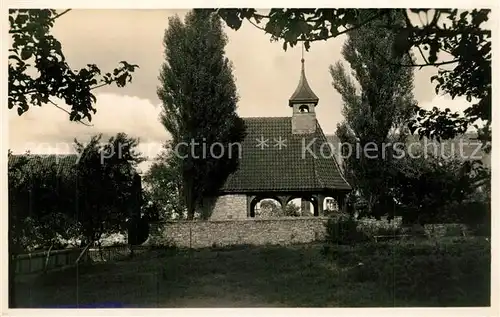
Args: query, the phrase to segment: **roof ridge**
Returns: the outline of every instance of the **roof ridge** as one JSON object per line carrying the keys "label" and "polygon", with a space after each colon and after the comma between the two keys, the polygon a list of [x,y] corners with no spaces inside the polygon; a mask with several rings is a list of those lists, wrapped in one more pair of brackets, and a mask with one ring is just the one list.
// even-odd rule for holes
{"label": "roof ridge", "polygon": [[30,157],[37,156],[41,156],[45,157],[50,156],[78,156],[78,154],[76,153],[61,154],[55,153],[50,154],[42,153],[32,153],[26,154],[26,153],[24,154],[11,154],[11,156],[19,157],[32,156]]}

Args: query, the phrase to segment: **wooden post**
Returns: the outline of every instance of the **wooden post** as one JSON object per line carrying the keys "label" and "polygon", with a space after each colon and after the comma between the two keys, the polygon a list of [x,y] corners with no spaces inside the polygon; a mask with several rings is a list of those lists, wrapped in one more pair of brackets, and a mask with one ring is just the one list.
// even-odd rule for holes
{"label": "wooden post", "polygon": [[88,243],[87,245],[80,254],[75,262],[75,264],[77,264],[78,265],[81,258],[86,252],[92,243],[93,242]]}
{"label": "wooden post", "polygon": [[[46,260],[45,263],[44,268],[44,272],[46,272],[48,267],[49,258],[51,249],[53,248],[53,244],[52,244],[47,252]],[[56,259],[57,261],[57,257],[56,255]],[[57,263],[56,264],[57,266]]]}

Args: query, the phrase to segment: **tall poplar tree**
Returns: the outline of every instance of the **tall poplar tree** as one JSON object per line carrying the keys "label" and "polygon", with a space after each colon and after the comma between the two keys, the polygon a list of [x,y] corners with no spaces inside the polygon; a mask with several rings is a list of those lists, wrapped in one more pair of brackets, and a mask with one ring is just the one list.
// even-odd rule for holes
{"label": "tall poplar tree", "polygon": [[[384,144],[398,142],[404,144],[406,131],[405,126],[413,114],[413,110],[416,103],[413,96],[413,69],[399,65],[412,62],[407,54],[403,54],[393,57],[393,63],[387,63],[386,56],[391,56],[393,43],[396,39],[393,33],[376,28],[372,24],[385,22],[377,20],[348,34],[348,38],[343,46],[342,55],[349,64],[352,71],[352,77],[341,62],[337,62],[335,66],[330,66],[330,70],[333,80],[333,86],[342,95],[344,121],[337,126],[337,134],[342,143],[350,144],[353,150],[358,146],[362,149],[372,148],[377,150],[369,152],[370,158],[362,151],[357,155],[355,150],[344,162],[345,172],[354,187],[366,201],[368,206],[368,213],[378,216],[380,212],[385,214],[388,201],[392,200],[389,194],[391,186],[391,163],[392,147],[384,148]],[[396,20],[399,16],[391,16],[392,21]],[[364,13],[370,15],[369,10]],[[402,15],[400,21],[404,23]],[[344,152],[346,156],[350,153]]]}
{"label": "tall poplar tree", "polygon": [[220,18],[209,10],[197,9],[188,13],[183,23],[178,16],[170,18],[164,35],[165,61],[162,66],[159,78],[161,83],[158,89],[158,95],[163,104],[161,122],[172,137],[172,143],[177,159],[180,160],[179,172],[182,176],[183,195],[189,219],[193,219],[196,208],[203,208],[204,197],[214,196],[230,174],[237,168],[239,147],[231,145],[242,140],[244,129],[243,120],[237,116],[236,111],[238,98],[230,61],[225,56],[225,47],[228,40],[223,30]]}

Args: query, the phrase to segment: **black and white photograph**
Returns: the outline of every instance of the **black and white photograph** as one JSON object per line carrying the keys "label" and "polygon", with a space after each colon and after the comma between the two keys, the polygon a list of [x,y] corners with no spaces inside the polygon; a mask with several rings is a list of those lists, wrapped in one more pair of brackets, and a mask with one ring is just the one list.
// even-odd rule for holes
{"label": "black and white photograph", "polygon": [[490,7],[434,8],[299,8],[246,8],[216,7],[176,9],[154,8],[62,8],[9,6],[4,52],[9,64],[5,113],[4,192],[6,247],[5,256],[5,311],[79,309],[250,308],[486,308],[497,317],[498,271],[492,263],[494,248],[492,206],[492,132],[493,122],[492,71],[493,39],[498,27],[493,1]]}

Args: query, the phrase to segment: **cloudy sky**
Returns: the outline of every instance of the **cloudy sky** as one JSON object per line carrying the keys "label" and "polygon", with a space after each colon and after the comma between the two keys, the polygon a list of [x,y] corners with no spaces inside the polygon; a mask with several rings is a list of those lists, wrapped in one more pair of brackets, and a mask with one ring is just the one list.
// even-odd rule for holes
{"label": "cloudy sky", "polygon": [[[56,21],[52,32],[61,42],[69,64],[75,69],[94,62],[104,71],[113,70],[119,61],[124,60],[140,66],[134,76],[133,81],[124,88],[104,87],[97,91],[97,112],[90,127],[69,121],[67,114],[51,105],[32,109],[19,117],[15,109],[9,112],[9,147],[17,154],[29,149],[33,153],[67,153],[72,151],[72,142],[75,137],[84,142],[96,134],[114,135],[119,132],[125,132],[141,139],[141,150],[151,159],[157,154],[168,135],[158,120],[160,102],[156,94],[159,70],[163,60],[163,48],[162,41],[169,17],[174,15],[185,16],[186,10],[71,10]],[[245,22],[239,31],[226,30],[229,40],[226,51],[227,57],[234,63],[234,73],[240,97],[238,112],[241,117],[264,116],[291,116],[291,110],[288,106],[288,99],[295,89],[299,79],[301,51],[300,47],[284,51],[281,43],[271,43],[269,36]],[[329,66],[342,59],[340,53],[345,36],[323,42],[314,43],[306,54],[306,74],[310,85],[320,100],[317,110],[317,117],[325,133],[334,133],[336,126],[341,120],[341,97],[331,85],[331,77],[328,70]],[[447,97],[437,96],[429,79],[437,70],[429,67],[415,71],[415,97],[421,106],[428,108],[435,106],[442,108],[448,107],[454,110],[462,110],[468,106],[464,99],[451,100]],[[147,162],[142,168],[147,168]]]}

